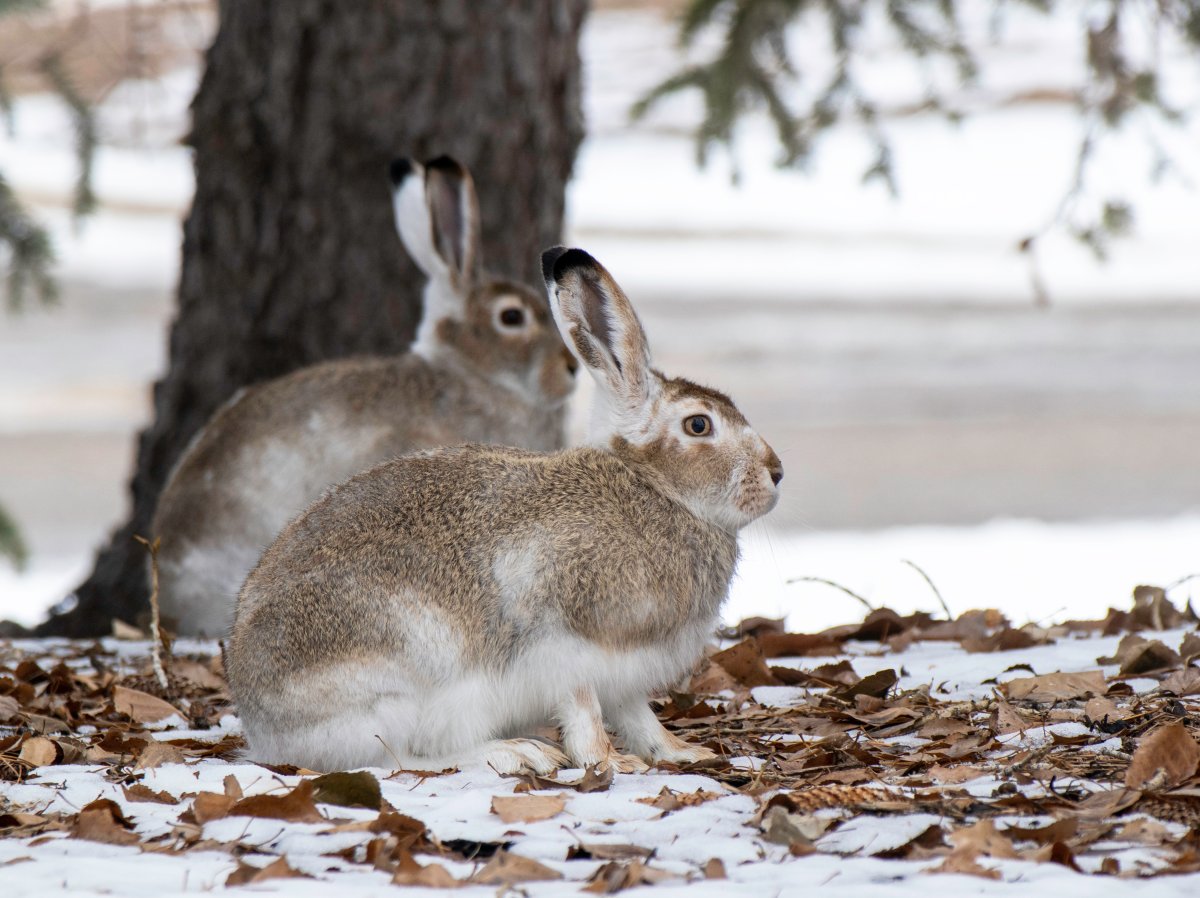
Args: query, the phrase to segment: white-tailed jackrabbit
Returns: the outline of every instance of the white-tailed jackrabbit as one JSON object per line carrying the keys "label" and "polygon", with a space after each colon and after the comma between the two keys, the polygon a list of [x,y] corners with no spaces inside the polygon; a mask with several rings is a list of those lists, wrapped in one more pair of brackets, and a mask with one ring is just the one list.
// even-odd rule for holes
{"label": "white-tailed jackrabbit", "polygon": [[[556,322],[566,342],[596,381],[596,403],[587,447],[550,453],[477,445],[438,449],[388,461],[337,486],[286,527],[248,578],[240,594],[226,668],[253,758],[323,770],[401,764],[425,768],[486,762],[499,771],[607,764],[621,770],[640,769],[646,760],[691,761],[713,756],[667,733],[647,704],[649,693],[677,682],[695,665],[714,630],[737,560],[737,531],[775,506],[782,470],[780,460],[724,394],[654,371],[642,326],[628,300],[607,272],[585,252],[557,247],[544,254],[543,266]],[[562,751],[528,734],[551,719],[562,729]],[[605,725],[622,737],[625,754],[616,753]]]}
{"label": "white-tailed jackrabbit", "polygon": [[179,634],[216,636],[227,633],[241,582],[280,530],[329,486],[386,459],[413,450],[478,440],[550,451],[562,447],[566,401],[573,386],[576,363],[560,339],[543,291],[481,274],[478,206],[469,172],[453,160],[443,156],[423,166],[400,158],[391,167],[397,225],[405,247],[428,278],[420,327],[411,350],[399,356],[350,358],[315,365],[246,389],[219,410],[184,453],[161,493],[151,531],[162,540],[159,557],[162,614]]}

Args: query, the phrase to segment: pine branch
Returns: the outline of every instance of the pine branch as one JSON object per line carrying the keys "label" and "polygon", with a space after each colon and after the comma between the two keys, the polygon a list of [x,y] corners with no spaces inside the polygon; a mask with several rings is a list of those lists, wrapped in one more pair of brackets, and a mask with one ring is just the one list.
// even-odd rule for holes
{"label": "pine branch", "polygon": [[0,506],[0,556],[8,559],[18,571],[24,570],[28,560],[28,551],[15,522],[2,506]]}
{"label": "pine branch", "polygon": [[8,308],[13,311],[21,310],[31,290],[44,304],[50,304],[57,300],[57,287],[50,271],[54,263],[54,255],[48,235],[27,213],[16,198],[4,177],[0,173],[0,249],[6,250],[8,270],[6,288]]}
{"label": "pine branch", "polygon": [[70,110],[75,135],[78,172],[76,181],[73,213],[77,219],[94,212],[97,202],[93,187],[92,170],[97,141],[94,113],[91,106],[82,96],[63,65],[61,53],[55,52],[46,56],[42,61],[40,67],[54,90]]}

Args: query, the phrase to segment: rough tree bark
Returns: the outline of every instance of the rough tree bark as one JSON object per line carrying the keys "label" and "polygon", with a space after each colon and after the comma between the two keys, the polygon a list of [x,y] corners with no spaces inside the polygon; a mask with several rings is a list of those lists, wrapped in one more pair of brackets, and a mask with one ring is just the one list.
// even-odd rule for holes
{"label": "rough tree bark", "polygon": [[564,189],[582,133],[578,40],[587,0],[290,0],[286,3],[221,0],[220,24],[192,110],[196,192],[184,230],[182,271],[167,374],[154,388],[155,420],[140,436],[132,488],[132,514],[98,555],[92,575],[77,591],[74,606],[39,626],[39,634],[92,635],[109,631],[113,616],[135,621],[146,607],[145,550],[131,538],[147,531],[157,496],[175,460],[210,414],[239,387],[327,358],[356,353],[392,353],[408,345],[416,323],[421,280],[395,235],[386,173],[388,160],[400,154],[424,158],[448,152],[468,164],[479,185],[485,258],[497,272],[533,280],[540,249],[558,240],[562,221]]}

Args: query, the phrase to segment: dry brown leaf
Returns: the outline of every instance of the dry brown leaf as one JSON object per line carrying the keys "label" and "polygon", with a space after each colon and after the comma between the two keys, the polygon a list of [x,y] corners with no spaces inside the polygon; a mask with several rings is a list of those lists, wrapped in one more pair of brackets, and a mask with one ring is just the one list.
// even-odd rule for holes
{"label": "dry brown leaf", "polygon": [[727,875],[725,866],[722,860],[718,858],[712,858],[701,868],[706,879],[726,879]]}
{"label": "dry brown leaf", "polygon": [[239,860],[237,868],[230,874],[225,883],[226,887],[256,883],[275,878],[312,878],[309,876],[292,868],[284,857],[279,857],[271,863],[261,868],[251,865]]}
{"label": "dry brown leaf", "polygon": [[191,815],[195,822],[202,825],[210,821],[228,816],[230,809],[234,803],[234,799],[222,794],[209,792],[202,792],[196,795],[191,808]]}
{"label": "dry brown leaf", "polygon": [[234,801],[241,800],[244,796],[240,783],[233,774],[229,774],[224,777],[222,782],[224,793],[227,797]]}
{"label": "dry brown leaf", "polygon": [[557,880],[563,878],[561,873],[535,860],[511,853],[502,849],[496,852],[485,866],[474,874],[469,881],[476,884],[508,886],[527,882]]}
{"label": "dry brown leaf", "polygon": [[1078,831],[1079,825],[1078,819],[1073,817],[1063,817],[1043,827],[1024,828],[1017,826],[1011,826],[1001,831],[1004,836],[1013,841],[1033,841],[1043,845],[1048,845],[1057,842],[1063,842],[1074,837]]}
{"label": "dry brown leaf", "polygon": [[928,770],[929,775],[938,782],[944,785],[956,785],[976,779],[987,774],[987,770],[982,767],[970,765],[961,765],[953,767],[948,767],[940,765],[934,765]]}
{"label": "dry brown leaf", "polygon": [[1200,669],[1190,666],[1173,672],[1163,679],[1159,688],[1164,692],[1169,693],[1180,697],[1190,695],[1200,694]]}
{"label": "dry brown leaf", "polygon": [[137,834],[132,831],[132,822],[123,815],[118,805],[110,799],[97,799],[81,809],[71,830],[71,835],[77,838],[110,844],[127,845],[138,844],[140,840]]}
{"label": "dry brown leaf", "polygon": [[738,683],[747,687],[767,685],[778,685],[779,681],[766,666],[762,650],[757,640],[747,639],[730,648],[712,655],[710,660],[721,667]]}
{"label": "dry brown leaf", "polygon": [[171,662],[171,674],[175,677],[183,678],[200,687],[211,690],[222,691],[226,690],[226,683],[222,678],[213,672],[209,664],[187,658],[174,658]]}
{"label": "dry brown leaf", "polygon": [[651,798],[640,798],[635,800],[639,803],[660,809],[666,814],[684,807],[696,806],[705,802],[722,797],[723,793],[707,791],[702,789],[690,793],[673,791],[667,787],[663,787],[659,794]]}
{"label": "dry brown leaf", "polygon": [[381,787],[377,779],[367,771],[335,772],[316,777],[312,782],[313,790],[313,801],[345,807],[361,807],[377,811],[381,809],[382,803]]}
{"label": "dry brown leaf", "polygon": [[126,800],[132,802],[141,802],[167,804],[175,805],[180,800],[166,791],[155,791],[141,783],[136,783],[130,786],[123,787],[123,793]]}
{"label": "dry brown leaf", "polygon": [[567,860],[581,859],[586,860],[616,860],[647,859],[654,855],[654,850],[628,844],[588,843],[581,843],[568,849]]}
{"label": "dry brown leaf", "polygon": [[1131,759],[1125,778],[1126,787],[1133,789],[1164,789],[1184,783],[1195,775],[1200,761],[1200,745],[1182,724],[1175,722],[1157,727],[1141,740]]}
{"label": "dry brown leaf", "polygon": [[187,758],[178,747],[166,742],[152,741],[140,752],[135,766],[140,769],[154,769],[164,764],[175,763],[183,763]]}
{"label": "dry brown leaf", "polygon": [[6,695],[0,695],[0,723],[6,723],[10,721],[18,715],[20,710],[20,705],[12,696]]}
{"label": "dry brown leaf", "polygon": [[1003,859],[1012,859],[1018,856],[1009,838],[997,830],[993,821],[987,818],[969,826],[950,832],[949,839],[955,849],[955,853],[966,853],[974,857],[980,855]]}
{"label": "dry brown leaf", "polygon": [[1023,733],[1030,727],[1037,724],[1025,718],[1005,700],[998,698],[994,714],[995,718],[992,724],[993,731],[998,735],[1002,735],[1017,732]]}
{"label": "dry brown leaf", "polygon": [[999,687],[1009,700],[1045,703],[1103,695],[1108,689],[1102,670],[1074,673],[1055,673],[1011,680]]}
{"label": "dry brown leaf", "polygon": [[1083,708],[1088,719],[1095,721],[1105,721],[1114,722],[1124,719],[1124,714],[1112,700],[1104,696],[1097,696],[1088,700]]}
{"label": "dry brown leaf", "polygon": [[1183,663],[1179,655],[1159,640],[1151,640],[1136,634],[1129,634],[1121,639],[1114,656],[1097,658],[1097,663],[1119,665],[1121,675],[1136,675],[1178,668]]}
{"label": "dry brown leaf", "polygon": [[793,657],[801,657],[809,655],[825,656],[834,655],[840,652],[843,640],[831,639],[828,635],[818,634],[770,633],[757,636],[764,658]]}
{"label": "dry brown leaf", "polygon": [[161,721],[173,715],[183,716],[177,708],[162,699],[139,690],[121,686],[114,686],[112,695],[114,707],[117,711],[140,723],[153,723]]}
{"label": "dry brown leaf", "polygon": [[529,823],[549,819],[563,811],[567,800],[561,795],[511,795],[493,797],[491,804],[491,812],[497,815],[505,823]]}
{"label": "dry brown leaf", "polygon": [[294,822],[325,822],[326,818],[319,813],[313,801],[313,785],[311,780],[302,780],[295,789],[283,796],[265,795],[256,795],[241,799],[232,805],[228,811],[228,816],[245,816],[278,819]]}
{"label": "dry brown leaf", "polygon": [[970,875],[996,880],[1001,879],[1000,871],[982,866],[975,861],[976,856],[969,853],[960,853],[956,851],[947,856],[941,864],[928,868],[922,872],[935,873],[950,873]]}
{"label": "dry brown leaf", "polygon": [[52,740],[41,736],[37,736],[25,740],[21,747],[19,758],[33,767],[41,767],[55,764],[62,757],[60,747]]}
{"label": "dry brown leaf", "polygon": [[650,867],[640,860],[634,860],[622,863],[615,861],[603,865],[594,873],[589,882],[581,891],[594,894],[612,894],[641,885],[653,885],[665,880],[677,878],[671,873]]}
{"label": "dry brown leaf", "polygon": [[879,698],[885,697],[898,680],[896,672],[891,669],[885,669],[869,675],[855,683],[830,692],[830,696],[845,701],[854,701],[856,697],[862,695],[873,696]]}
{"label": "dry brown leaf", "polygon": [[763,818],[762,827],[764,838],[769,842],[790,846],[799,843],[807,846],[819,839],[835,821],[833,818],[821,818],[808,814],[797,814],[788,812],[785,807],[777,805],[769,809]]}
{"label": "dry brown leaf", "polygon": [[398,863],[392,879],[392,884],[441,889],[460,888],[465,883],[456,878],[442,865],[435,863],[420,865],[408,851],[401,851],[397,859]]}
{"label": "dry brown leaf", "polygon": [[1128,842],[1153,847],[1174,843],[1177,837],[1163,824],[1159,822],[1142,818],[1137,818],[1127,823],[1112,836],[1113,841]]}

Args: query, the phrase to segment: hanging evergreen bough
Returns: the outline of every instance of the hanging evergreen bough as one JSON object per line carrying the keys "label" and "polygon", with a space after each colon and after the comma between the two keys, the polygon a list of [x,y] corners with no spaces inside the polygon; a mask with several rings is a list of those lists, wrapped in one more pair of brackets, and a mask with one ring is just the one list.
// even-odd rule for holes
{"label": "hanging evergreen bough", "polygon": [[31,293],[47,305],[57,299],[57,286],[52,275],[54,255],[49,237],[46,232],[22,207],[8,183],[0,172],[0,265],[7,269],[5,280],[8,309],[18,312]]}
{"label": "hanging evergreen bough", "polygon": [[0,506],[0,558],[7,558],[18,571],[24,570],[28,557],[28,550],[15,523],[2,506]]}
{"label": "hanging evergreen bough", "polygon": [[[697,159],[703,166],[715,145],[733,151],[736,124],[750,111],[766,111],[782,151],[777,163],[801,168],[808,163],[817,139],[835,123],[858,123],[874,148],[874,159],[863,175],[865,181],[877,179],[897,194],[892,149],[881,123],[881,105],[861,76],[879,36],[867,23],[885,22],[923,76],[924,96],[903,111],[934,111],[955,123],[964,117],[961,88],[975,85],[980,69],[977,52],[959,24],[964,0],[689,0],[680,19],[680,45],[692,49],[701,34],[715,33],[720,39],[715,55],[687,66],[648,92],[630,111],[636,121],[666,97],[698,89],[703,103],[703,117],[696,131]],[[1053,229],[1063,229],[1103,260],[1113,239],[1133,230],[1133,209],[1118,197],[1095,195],[1104,192],[1089,182],[1090,165],[1102,140],[1123,128],[1137,128],[1153,151],[1152,181],[1177,169],[1155,134],[1158,126],[1184,123],[1187,112],[1167,103],[1160,45],[1169,40],[1200,51],[1200,3],[1195,0],[1102,0],[1080,21],[1085,63],[1072,97],[1083,123],[1074,172],[1051,219],[1017,244],[1034,261],[1037,240]],[[796,26],[825,29],[833,61],[826,71],[817,71],[810,60],[796,60],[787,43],[787,30]],[[1047,14],[1054,12],[1055,0],[1025,0],[1020,5]],[[1040,301],[1046,299],[1035,264],[1032,283]],[[956,72],[959,85],[948,85],[938,72]],[[1007,11],[1003,0],[995,0],[995,24]],[[817,83],[814,88],[796,91],[807,77]]]}

